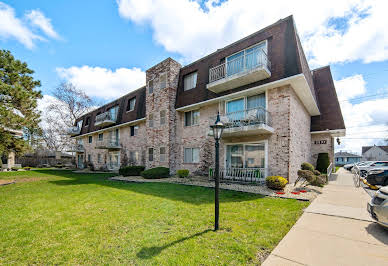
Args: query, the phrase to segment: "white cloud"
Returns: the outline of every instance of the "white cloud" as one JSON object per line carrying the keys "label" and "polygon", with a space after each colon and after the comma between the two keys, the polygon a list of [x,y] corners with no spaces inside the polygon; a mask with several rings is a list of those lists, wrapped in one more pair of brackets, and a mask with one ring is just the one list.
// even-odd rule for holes
{"label": "white cloud", "polygon": [[0,1],[0,38],[5,40],[12,39],[16,40],[22,44],[29,49],[34,49],[36,41],[46,41],[46,39],[40,35],[34,32],[31,26],[37,27],[48,36],[52,38],[59,39],[60,37],[56,32],[51,24],[51,22],[41,11],[37,10],[32,10],[25,15],[24,20],[16,17],[14,9],[8,5]]}
{"label": "white cloud", "polygon": [[55,39],[59,39],[60,37],[56,31],[54,29],[49,18],[45,17],[43,13],[41,11],[37,10],[31,10],[30,12],[26,14],[26,18],[30,21],[31,24],[39,28],[48,36]]}
{"label": "white cloud", "polygon": [[14,9],[4,3],[0,2],[0,38],[5,39],[15,39],[21,43],[27,48],[31,49],[35,46],[34,43],[35,40],[43,40],[43,38],[33,33],[27,26],[23,21],[16,17],[15,14]]}
{"label": "white cloud", "polygon": [[57,68],[56,70],[59,76],[65,80],[70,82],[78,88],[82,90],[89,96],[94,97],[98,97],[106,99],[112,99],[123,95],[144,85],[145,85],[145,72],[138,68],[119,68],[113,71],[109,69],[100,67],[92,67],[84,65],[86,66],[78,67],[74,66],[69,68]]}
{"label": "white cloud", "polygon": [[[335,82],[337,93],[343,99],[347,99],[340,102],[342,112],[345,122],[347,130],[347,136],[342,139],[342,143],[340,146],[336,146],[336,150],[345,150],[357,152],[361,153],[361,147],[381,143],[383,138],[388,138],[388,117],[386,114],[388,103],[388,99],[381,98],[377,99],[367,100],[360,103],[355,103],[352,99],[365,96],[367,94],[366,83],[361,75],[354,75]],[[373,138],[381,138],[379,139],[371,139]]]}
{"label": "white cloud", "polygon": [[[157,0],[145,0],[141,1],[131,0],[117,0],[120,16],[140,24],[146,24],[151,26],[154,32],[153,36],[156,42],[164,46],[167,51],[179,53],[184,57],[184,61],[189,62],[239,39],[291,14],[294,15],[299,33],[311,63],[315,66],[338,62],[361,60],[365,62],[380,61],[388,58],[388,21],[384,12],[388,7],[388,1],[380,0],[369,1],[361,0],[338,0],[316,1],[307,0],[295,1],[273,0],[265,3],[255,0],[231,0],[221,3],[212,0],[205,3],[206,9],[205,11],[197,1],[183,0],[173,0],[169,1]],[[338,19],[342,26],[331,23],[333,19]]]}

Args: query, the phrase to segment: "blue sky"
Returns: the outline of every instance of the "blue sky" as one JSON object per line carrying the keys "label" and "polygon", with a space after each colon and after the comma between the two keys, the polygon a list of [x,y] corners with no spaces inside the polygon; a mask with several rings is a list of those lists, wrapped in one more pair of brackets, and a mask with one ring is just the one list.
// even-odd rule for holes
{"label": "blue sky", "polygon": [[[172,0],[166,1],[158,0],[80,1],[10,0],[0,2],[0,47],[11,51],[16,58],[26,61],[35,72],[35,77],[42,82],[41,90],[45,96],[42,105],[50,99],[51,90],[62,81],[70,81],[101,102],[106,102],[144,84],[144,70],[170,56],[184,65],[293,13],[301,40],[311,68],[330,64],[349,134],[337,149],[360,151],[361,145],[380,144],[381,139],[365,139],[369,137],[381,138],[388,135],[381,131],[386,130],[388,104],[388,21],[383,11],[387,9],[386,1],[326,1],[319,3],[305,0],[294,2],[278,0],[266,1],[266,9],[262,10],[262,1],[251,0],[207,1]],[[367,97],[376,94],[380,96]]]}

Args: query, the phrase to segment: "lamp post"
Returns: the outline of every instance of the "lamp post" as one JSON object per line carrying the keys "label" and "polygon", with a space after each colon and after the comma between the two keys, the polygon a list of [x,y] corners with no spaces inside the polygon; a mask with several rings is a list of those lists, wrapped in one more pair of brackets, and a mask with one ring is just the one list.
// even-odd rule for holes
{"label": "lamp post", "polygon": [[219,112],[217,115],[217,120],[216,118],[215,124],[210,126],[213,132],[213,134],[215,141],[215,229],[213,230],[217,231],[219,227],[219,140],[221,139],[224,127],[223,123],[220,120]]}

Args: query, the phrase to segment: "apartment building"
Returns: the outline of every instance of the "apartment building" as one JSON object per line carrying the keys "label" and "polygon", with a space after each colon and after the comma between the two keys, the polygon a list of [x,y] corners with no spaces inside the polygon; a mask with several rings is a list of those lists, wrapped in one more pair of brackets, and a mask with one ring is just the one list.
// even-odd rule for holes
{"label": "apartment building", "polygon": [[198,60],[184,67],[170,57],[147,70],[145,86],[129,93],[81,117],[69,132],[77,141],[77,164],[80,168],[84,167],[84,162],[89,161],[97,168],[118,169],[121,164],[131,164],[144,165],[148,168],[158,166],[169,167],[172,174],[178,169],[187,169],[196,174],[206,174],[214,165],[214,139],[210,134],[210,125],[214,123],[218,112],[225,128],[220,147],[220,161],[222,169],[236,169],[240,172],[260,171],[262,175],[281,175],[293,182],[301,163],[307,161],[315,164],[319,152],[328,152],[332,162],[334,158],[334,137],[345,136],[345,127],[329,66],[310,70],[299,39],[292,15]]}

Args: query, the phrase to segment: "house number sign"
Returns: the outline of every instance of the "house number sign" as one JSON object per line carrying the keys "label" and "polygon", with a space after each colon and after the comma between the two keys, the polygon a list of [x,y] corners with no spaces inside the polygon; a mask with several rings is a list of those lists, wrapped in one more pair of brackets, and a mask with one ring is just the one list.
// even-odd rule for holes
{"label": "house number sign", "polygon": [[316,140],[318,141],[314,141],[314,144],[327,144],[327,140]]}

